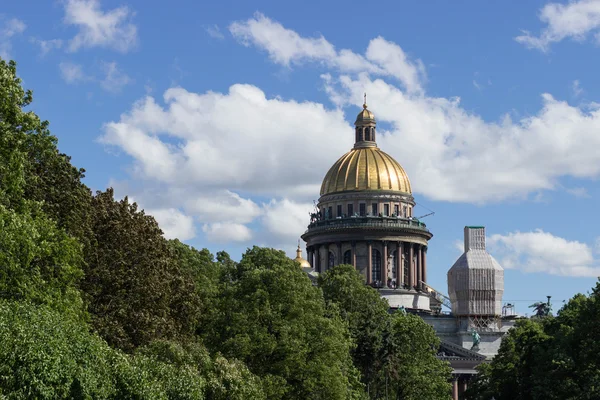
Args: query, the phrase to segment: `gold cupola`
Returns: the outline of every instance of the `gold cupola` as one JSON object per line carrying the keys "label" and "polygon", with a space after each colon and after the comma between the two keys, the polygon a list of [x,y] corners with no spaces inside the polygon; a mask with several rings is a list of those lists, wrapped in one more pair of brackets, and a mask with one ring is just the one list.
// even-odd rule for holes
{"label": "gold cupola", "polygon": [[311,266],[310,263],[302,257],[302,251],[299,244],[298,243],[297,254],[297,255],[295,259],[293,260],[299,263],[301,268],[303,269],[305,268],[309,268],[310,270]]}
{"label": "gold cupola", "polygon": [[322,183],[320,196],[338,192],[376,190],[383,190],[412,194],[410,182],[406,173],[400,164],[392,157],[378,148],[376,141],[376,122],[374,114],[367,107],[365,93],[365,101],[363,105],[363,109],[357,116],[355,123],[355,141],[354,148],[337,160],[327,173]]}

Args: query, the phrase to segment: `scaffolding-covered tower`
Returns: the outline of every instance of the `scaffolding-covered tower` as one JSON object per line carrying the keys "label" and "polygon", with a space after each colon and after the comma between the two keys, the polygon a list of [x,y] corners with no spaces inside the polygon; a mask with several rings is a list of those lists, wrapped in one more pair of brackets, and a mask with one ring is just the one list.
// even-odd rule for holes
{"label": "scaffolding-covered tower", "polygon": [[501,329],[502,301],[504,282],[504,270],[500,265],[486,250],[485,227],[479,226],[465,226],[464,231],[464,251],[448,272],[448,287],[452,308],[453,315],[457,317],[467,317],[462,319],[468,324],[462,328],[466,330],[493,331]]}

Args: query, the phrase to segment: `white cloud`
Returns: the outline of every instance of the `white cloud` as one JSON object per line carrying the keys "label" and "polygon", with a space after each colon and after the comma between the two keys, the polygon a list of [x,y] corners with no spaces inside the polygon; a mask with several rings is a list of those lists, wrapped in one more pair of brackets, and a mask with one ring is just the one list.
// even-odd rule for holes
{"label": "white cloud", "polygon": [[488,243],[491,251],[499,257],[500,264],[505,268],[522,270],[526,272],[540,272],[554,275],[578,277],[600,277],[600,261],[593,257],[592,249],[589,245],[576,241],[570,241],[539,229],[531,232],[515,232],[505,235],[495,234],[488,238]]}
{"label": "white cloud", "polygon": [[217,243],[238,242],[244,242],[250,240],[252,237],[252,233],[248,227],[242,224],[232,223],[214,223],[203,225],[202,229],[208,241]]}
{"label": "white cloud", "polygon": [[40,48],[40,54],[42,57],[49,53],[49,52],[53,50],[62,48],[63,44],[63,40],[59,39],[44,40],[35,38],[31,38],[31,42],[39,46]]}
{"label": "white cloud", "polygon": [[279,200],[272,199],[269,203],[264,205],[264,214],[262,218],[263,224],[271,234],[277,236],[281,243],[294,243],[306,229],[309,218],[309,212],[315,207],[310,203],[297,203],[286,198]]}
{"label": "white cloud", "polygon": [[306,38],[257,12],[254,17],[247,20],[234,22],[229,27],[230,33],[246,46],[254,45],[267,51],[273,62],[286,66],[313,61],[341,71],[354,73],[365,71],[376,74],[396,77],[410,92],[420,92],[425,71],[421,60],[410,60],[399,46],[380,37],[371,40],[368,46],[365,57],[346,49],[338,50],[322,36],[314,38]]}
{"label": "white cloud", "polygon": [[64,20],[66,24],[77,26],[79,30],[75,37],[70,40],[68,46],[68,50],[73,52],[83,48],[101,47],[115,50],[123,53],[127,52],[135,47],[138,39],[137,34],[137,27],[130,21],[134,14],[131,10],[124,6],[107,11],[100,10],[100,2],[97,0],[65,0],[65,15]]}
{"label": "white cloud", "polygon": [[73,84],[89,80],[90,78],[84,72],[81,65],[69,62],[60,62],[59,67],[62,78],[69,84]]}
{"label": "white cloud", "polygon": [[5,19],[0,16],[0,55],[3,59],[8,60],[11,58],[12,45],[11,40],[14,36],[19,35],[26,29],[26,24],[22,21],[16,18]]}
{"label": "white cloud", "polygon": [[204,28],[208,35],[213,38],[222,40],[223,38],[224,40],[224,36],[220,30],[220,29],[215,23],[214,25],[208,26]]}
{"label": "white cloud", "polygon": [[548,3],[541,9],[539,19],[547,25],[538,36],[532,35],[529,31],[524,31],[523,34],[515,38],[516,41],[523,44],[529,48],[534,48],[546,52],[552,43],[558,42],[566,38],[571,38],[578,41],[583,41],[589,33],[596,32],[596,40],[599,40],[600,36],[599,30],[600,26],[600,0],[580,0],[578,1],[572,1],[567,4],[553,3]]}
{"label": "white cloud", "polygon": [[146,214],[151,215],[156,219],[164,233],[165,238],[170,239],[176,238],[184,241],[195,237],[195,229],[193,219],[176,209],[172,208],[166,209],[159,209],[145,210]]}
{"label": "white cloud", "polygon": [[132,82],[131,78],[127,74],[120,70],[115,62],[102,62],[102,69],[105,75],[105,76],[100,82],[101,87],[105,90],[113,93],[117,93],[121,91],[123,87]]}

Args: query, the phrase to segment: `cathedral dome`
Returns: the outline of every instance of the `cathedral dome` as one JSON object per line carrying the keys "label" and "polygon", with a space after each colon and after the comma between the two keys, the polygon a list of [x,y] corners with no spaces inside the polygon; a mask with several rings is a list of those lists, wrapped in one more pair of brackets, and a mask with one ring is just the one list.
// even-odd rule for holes
{"label": "cathedral dome", "polygon": [[390,156],[376,147],[361,147],[353,149],[344,155],[330,168],[323,181],[320,192],[321,196],[337,192],[369,190],[382,190],[397,191],[411,194],[411,186],[408,176],[400,164]]}

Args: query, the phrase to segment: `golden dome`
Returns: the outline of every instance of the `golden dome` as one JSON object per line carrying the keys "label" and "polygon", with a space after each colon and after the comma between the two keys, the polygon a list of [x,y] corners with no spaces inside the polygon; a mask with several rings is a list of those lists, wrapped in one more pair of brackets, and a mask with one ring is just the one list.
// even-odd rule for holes
{"label": "golden dome", "polygon": [[297,252],[297,257],[293,260],[299,263],[301,268],[311,268],[311,267],[310,263],[306,260],[302,258],[302,251],[300,247],[300,245],[298,245]]}
{"label": "golden dome", "polygon": [[397,191],[412,194],[409,178],[399,163],[390,156],[376,147],[359,147],[353,149],[344,155],[330,168],[323,181],[320,192],[321,196],[337,192],[368,190],[382,190]]}

